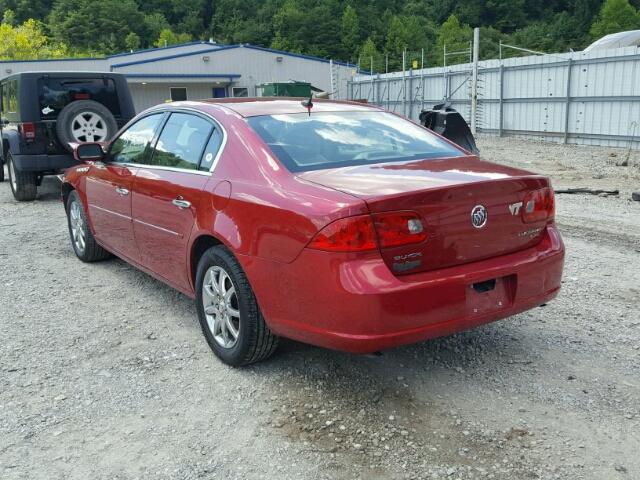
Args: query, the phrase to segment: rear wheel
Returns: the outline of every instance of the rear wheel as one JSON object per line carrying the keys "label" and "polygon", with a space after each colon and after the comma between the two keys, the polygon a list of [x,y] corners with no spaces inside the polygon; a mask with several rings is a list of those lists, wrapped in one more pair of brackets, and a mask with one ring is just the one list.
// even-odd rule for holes
{"label": "rear wheel", "polygon": [[69,195],[67,202],[67,210],[68,224],[71,242],[75,253],[78,258],[84,262],[93,262],[103,260],[112,256],[109,252],[97,244],[87,223],[83,207],[80,198],[76,191],[72,191]]}
{"label": "rear wheel", "polygon": [[196,278],[196,306],[203,333],[214,353],[224,362],[233,366],[242,366],[269,358],[277,348],[278,338],[270,331],[261,313],[254,294],[245,275],[238,262],[228,250],[221,246],[215,246],[206,251],[198,263]]}
{"label": "rear wheel", "polygon": [[7,165],[11,189],[15,199],[19,201],[31,201],[35,199],[37,194],[37,174],[34,172],[27,172],[16,169],[11,152],[7,152]]}
{"label": "rear wheel", "polygon": [[4,172],[4,163],[2,158],[0,158],[0,182],[3,182],[4,180],[5,173]]}

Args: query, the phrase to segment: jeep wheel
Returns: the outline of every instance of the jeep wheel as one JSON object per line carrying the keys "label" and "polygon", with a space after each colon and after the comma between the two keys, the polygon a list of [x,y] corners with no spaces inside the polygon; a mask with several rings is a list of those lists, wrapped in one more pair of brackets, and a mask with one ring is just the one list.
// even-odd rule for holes
{"label": "jeep wheel", "polygon": [[4,180],[4,175],[5,177],[4,170],[4,164],[2,159],[0,157],[0,182],[3,182]]}
{"label": "jeep wheel", "polygon": [[19,201],[31,201],[35,199],[37,194],[37,176],[35,172],[27,172],[16,169],[11,153],[7,152],[7,163],[10,186],[15,199]]}
{"label": "jeep wheel", "polygon": [[112,113],[104,106],[97,102],[89,100],[82,100],[72,102],[62,109],[58,117],[56,127],[57,134],[59,139],[64,146],[71,151],[70,143],[93,142],[101,142],[108,141],[117,132],[117,123]]}

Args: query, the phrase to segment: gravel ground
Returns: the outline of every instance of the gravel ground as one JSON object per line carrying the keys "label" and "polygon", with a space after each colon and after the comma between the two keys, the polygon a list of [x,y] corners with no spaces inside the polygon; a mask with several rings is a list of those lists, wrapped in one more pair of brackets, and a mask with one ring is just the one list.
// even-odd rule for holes
{"label": "gravel ground", "polygon": [[614,165],[627,153],[621,150],[553,145],[521,140],[482,138],[479,143],[485,158],[550,174],[556,187],[618,188],[621,196],[558,195],[558,216],[567,246],[565,278],[560,298],[543,307],[469,332],[388,351],[381,356],[353,356],[286,341],[272,360],[243,369],[232,369],[215,360],[202,337],[191,300],[116,259],[88,266],[76,260],[70,247],[56,178],[46,179],[37,202],[18,204],[12,199],[7,181],[0,185],[0,348],[0,479],[433,479],[639,479],[640,467],[640,202],[630,201],[630,191],[640,189],[640,160],[633,158],[628,167]]}

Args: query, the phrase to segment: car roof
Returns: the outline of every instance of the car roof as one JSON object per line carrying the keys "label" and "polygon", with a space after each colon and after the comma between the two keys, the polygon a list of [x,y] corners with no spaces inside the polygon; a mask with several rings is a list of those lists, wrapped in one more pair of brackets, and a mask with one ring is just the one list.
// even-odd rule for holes
{"label": "car roof", "polygon": [[[202,100],[198,102],[223,106],[232,110],[244,117],[266,115],[307,113],[308,111],[306,107],[301,104],[308,98],[282,97],[246,97],[244,98],[232,98],[210,99]],[[378,107],[356,102],[330,100],[312,98],[313,106],[310,113],[319,112],[346,112],[379,111]]]}

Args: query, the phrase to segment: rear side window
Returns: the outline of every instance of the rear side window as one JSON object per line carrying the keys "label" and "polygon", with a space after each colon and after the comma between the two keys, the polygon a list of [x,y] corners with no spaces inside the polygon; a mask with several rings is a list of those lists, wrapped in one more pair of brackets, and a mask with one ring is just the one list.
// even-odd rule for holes
{"label": "rear side window", "polygon": [[172,113],[165,125],[159,137],[150,163],[152,165],[179,168],[192,170],[196,170],[213,127],[209,121],[194,115],[182,113]]}
{"label": "rear side window", "polygon": [[111,111],[115,116],[120,115],[120,107],[115,82],[112,78],[51,78],[43,77],[38,80],[39,107],[42,120],[55,119],[63,108],[68,104],[77,100],[92,100],[101,103]]}
{"label": "rear side window", "polygon": [[273,115],[252,117],[247,120],[250,125],[267,144],[284,165],[292,172],[304,171],[376,163],[405,161],[462,156],[463,152],[420,126],[394,115],[384,112],[372,111],[370,112],[327,112]]}
{"label": "rear side window", "polygon": [[124,131],[111,145],[109,155],[110,161],[118,163],[143,163],[147,146],[152,140],[162,118],[164,114],[160,113],[147,116],[139,120]]}
{"label": "rear side window", "polygon": [[212,132],[206,147],[204,151],[200,165],[200,170],[206,171],[210,171],[214,161],[217,156],[220,149],[222,143],[223,137],[222,131],[218,128],[214,128],[213,132]]}
{"label": "rear side window", "polygon": [[2,86],[2,113],[16,113],[18,110],[18,103],[17,80],[5,82]]}

